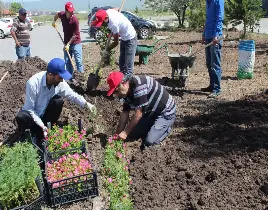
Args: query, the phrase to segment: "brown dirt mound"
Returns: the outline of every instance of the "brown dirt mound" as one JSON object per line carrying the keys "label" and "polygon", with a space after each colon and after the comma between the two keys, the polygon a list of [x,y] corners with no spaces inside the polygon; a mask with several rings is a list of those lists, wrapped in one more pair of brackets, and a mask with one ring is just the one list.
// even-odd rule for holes
{"label": "brown dirt mound", "polygon": [[132,195],[135,201],[135,209],[139,210],[144,209],[180,209],[184,210],[213,209],[268,209],[268,199],[267,182],[268,174],[267,170],[268,166],[268,144],[267,139],[268,131],[267,127],[268,121],[267,109],[268,95],[264,93],[256,96],[250,96],[234,102],[223,102],[206,108],[201,115],[189,117],[185,117],[183,123],[177,122],[175,127],[184,127],[184,131],[177,134],[173,133],[169,140],[166,140],[166,145],[156,148],[147,149],[143,154],[139,153],[133,156],[133,164],[130,169],[134,184],[132,190]]}
{"label": "brown dirt mound", "polygon": [[46,63],[39,58],[35,57],[27,58],[26,61],[19,60],[14,63],[9,61],[5,61],[0,64],[0,72],[4,72],[8,71],[9,73],[2,82],[0,86],[0,118],[2,121],[2,125],[0,129],[0,142],[10,136],[15,129],[14,119],[17,113],[23,105],[24,101],[25,87],[27,80],[33,75],[38,72],[46,69]]}

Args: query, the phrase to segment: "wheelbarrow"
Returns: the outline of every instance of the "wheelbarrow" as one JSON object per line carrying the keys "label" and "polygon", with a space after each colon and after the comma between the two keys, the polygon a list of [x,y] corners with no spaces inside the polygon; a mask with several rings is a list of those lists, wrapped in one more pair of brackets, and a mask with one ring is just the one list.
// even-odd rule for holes
{"label": "wheelbarrow", "polygon": [[[180,53],[172,54],[168,53],[168,56],[170,64],[172,68],[172,75],[171,73],[172,81],[172,89],[174,92],[175,86],[175,79],[177,80],[176,85],[177,87],[181,88],[185,88],[186,84],[186,81],[189,75],[189,69],[193,67],[194,61],[196,60],[196,56],[194,56],[194,55],[213,44],[213,42],[211,42],[204,46],[205,47],[191,54],[192,48],[191,44],[189,47],[189,52],[185,54],[178,54]],[[218,41],[222,40],[225,37],[221,36],[223,37],[219,37]]]}
{"label": "wheelbarrow", "polygon": [[171,73],[172,81],[172,90],[176,89],[175,88],[175,80],[177,80],[176,85],[177,86],[180,88],[185,88],[186,84],[186,81],[189,75],[189,69],[192,68],[193,65],[196,58],[196,56],[191,56],[190,53],[188,54],[168,54],[168,56],[172,69],[172,75]]}
{"label": "wheelbarrow", "polygon": [[167,43],[165,43],[156,49],[154,49],[156,44],[161,40],[156,40],[152,45],[138,44],[136,48],[136,52],[135,55],[138,56],[139,56],[139,64],[142,64],[147,65],[149,61],[149,56],[152,55],[158,51],[163,48],[165,48],[167,52]]}

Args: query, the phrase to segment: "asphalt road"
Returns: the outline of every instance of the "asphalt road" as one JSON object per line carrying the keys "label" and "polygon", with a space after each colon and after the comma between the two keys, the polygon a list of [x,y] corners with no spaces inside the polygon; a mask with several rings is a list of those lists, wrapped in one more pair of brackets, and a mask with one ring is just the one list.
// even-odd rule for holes
{"label": "asphalt road", "polygon": [[[31,32],[31,56],[37,56],[41,58],[47,62],[53,58],[58,57],[63,58],[63,45],[59,36],[55,29],[50,25],[45,25],[41,26],[36,26]],[[11,36],[4,39],[0,39],[0,60],[10,60],[14,61],[17,60],[15,49],[15,42]],[[80,27],[82,43],[86,43],[94,40],[89,38],[87,33],[88,27],[85,20],[84,22],[80,22]],[[58,28],[63,36],[62,29],[60,22],[58,22]]]}

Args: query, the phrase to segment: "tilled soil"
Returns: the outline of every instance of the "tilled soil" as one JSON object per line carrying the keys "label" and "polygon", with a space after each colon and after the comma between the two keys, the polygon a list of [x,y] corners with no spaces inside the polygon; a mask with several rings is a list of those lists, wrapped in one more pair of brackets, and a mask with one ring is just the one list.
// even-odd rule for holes
{"label": "tilled soil", "polygon": [[1,74],[0,77],[2,77],[7,70],[9,72],[2,82],[0,86],[0,117],[1,121],[0,134],[0,141],[2,141],[9,137],[14,131],[16,127],[14,123],[14,118],[22,106],[24,102],[25,86],[28,79],[33,75],[38,72],[42,70],[46,70],[46,63],[39,58],[33,57],[34,58],[29,58],[24,61],[18,61],[14,63],[9,61],[5,61],[0,64],[0,70]]}
{"label": "tilled soil", "polygon": [[[266,141],[267,131],[267,103],[268,95],[264,92],[268,86],[267,72],[266,45],[265,41],[266,37],[260,36],[253,37],[257,42],[255,69],[255,78],[251,80],[237,80],[236,76],[238,56],[237,39],[239,33],[229,33],[228,40],[224,41],[222,65],[223,70],[222,83],[223,92],[219,98],[215,100],[207,99],[207,93],[199,92],[200,88],[208,86],[208,74],[205,66],[204,51],[197,54],[197,58],[189,76],[186,89],[171,91],[170,84],[171,67],[167,56],[163,50],[157,52],[149,57],[149,62],[147,66],[137,64],[138,58],[136,56],[135,74],[146,74],[158,79],[160,83],[164,84],[173,96],[177,105],[177,119],[172,133],[164,142],[163,146],[157,146],[147,149],[143,153],[139,149],[139,141],[128,143],[128,154],[132,160],[130,167],[130,172],[133,178],[133,184],[131,192],[135,205],[135,209],[233,209],[266,209],[268,205],[268,187],[267,146]],[[94,119],[84,110],[66,101],[60,120],[64,123],[76,123],[81,117],[84,128],[93,130],[93,134],[88,141],[94,162],[98,171],[102,169],[103,153],[107,137],[113,132],[119,119],[120,109],[120,104],[116,99],[106,97],[107,86],[105,82],[107,76],[111,69],[107,67],[103,69],[103,78],[96,94],[89,94],[86,90],[87,75],[100,58],[99,49],[93,42],[83,47],[86,74],[76,74],[77,83],[70,86],[77,92],[82,95],[90,102],[96,105],[98,110],[98,116]],[[25,84],[29,77],[40,70],[45,70],[46,65],[41,59],[32,58],[25,63],[19,62],[13,63],[6,61],[0,64],[0,72],[1,76],[8,69],[10,73],[0,86],[0,105],[2,124],[0,131],[1,140],[6,138],[15,130],[14,117],[24,103]],[[158,35],[170,36],[167,40],[160,40],[159,46],[167,41],[170,53],[187,52],[189,43],[193,46],[193,51],[201,49],[200,33],[174,32],[159,32]],[[86,201],[66,207],[61,209],[91,209],[91,201]],[[102,185],[102,177],[99,175],[100,192],[102,196],[106,197]],[[142,41],[151,44],[152,40]]]}
{"label": "tilled soil", "polygon": [[[194,210],[203,209],[209,210],[246,209],[268,209],[267,180],[268,176],[267,151],[268,146],[267,139],[268,132],[267,125],[268,116],[267,114],[268,96],[265,92],[267,86],[266,51],[262,47],[266,41],[258,36],[256,48],[255,78],[251,80],[237,80],[236,76],[238,56],[237,42],[224,41],[222,69],[223,67],[222,86],[223,92],[219,98],[215,100],[207,99],[207,93],[199,92],[200,88],[208,86],[208,77],[205,66],[204,52],[197,54],[197,59],[191,71],[186,90],[182,91],[177,90],[174,92],[169,89],[177,104],[177,119],[171,135],[165,140],[163,145],[149,148],[142,152],[136,149],[137,144],[130,145],[129,152],[132,161],[130,172],[133,178],[132,194],[136,210],[162,209]],[[138,71],[143,74],[151,75],[156,78],[163,84],[170,86],[170,80],[164,77],[170,77],[171,69],[167,59],[161,59],[157,52],[151,59],[150,66],[142,66]],[[193,41],[198,38],[199,34],[192,34],[188,37],[183,33],[177,33],[184,38],[175,38],[170,41],[173,45],[169,49],[174,52],[186,52],[185,43],[193,43],[193,51],[201,48],[201,44]],[[229,35],[234,38],[238,35],[234,33]],[[157,64],[152,64],[154,59]]]}

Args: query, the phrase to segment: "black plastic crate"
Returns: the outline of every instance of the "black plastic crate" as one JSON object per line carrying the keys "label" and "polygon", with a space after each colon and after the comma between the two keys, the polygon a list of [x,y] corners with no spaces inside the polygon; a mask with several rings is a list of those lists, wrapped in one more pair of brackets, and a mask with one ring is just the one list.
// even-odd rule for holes
{"label": "black plastic crate", "polygon": [[[67,153],[72,154],[74,151],[80,154],[84,153],[89,155],[85,147],[85,145],[83,142],[83,146],[84,147],[80,148],[80,152],[77,152],[77,148],[68,150],[63,150],[58,152],[52,153],[45,152],[44,157],[45,166],[44,183],[45,189],[45,193],[47,200],[47,205],[51,207],[56,207],[60,205],[67,204],[78,201],[86,199],[90,197],[92,198],[98,196],[98,192],[97,175],[96,171],[94,168],[94,164],[89,157],[89,161],[92,165],[93,170],[91,173],[83,174],[78,176],[74,176],[70,178],[63,179],[55,182],[51,182],[51,183],[47,181],[47,167],[46,163],[58,160],[62,155]],[[60,186],[52,188],[55,184]]]}
{"label": "black plastic crate", "polygon": [[43,195],[44,190],[42,180],[41,182],[40,177],[37,177],[35,180],[35,182],[39,191],[40,195],[40,196],[30,203],[26,205],[21,206],[11,209],[12,210],[41,210],[41,207],[45,205],[44,194]]}
{"label": "black plastic crate", "polygon": [[35,200],[31,203],[27,205],[22,206],[11,209],[12,210],[41,210],[41,207],[44,206],[45,202],[44,203],[44,198],[45,197],[41,196]]}

